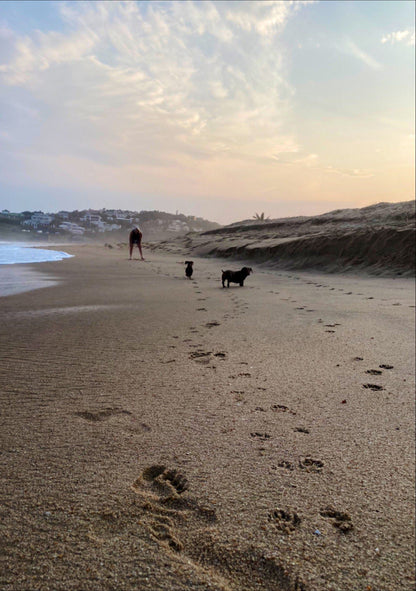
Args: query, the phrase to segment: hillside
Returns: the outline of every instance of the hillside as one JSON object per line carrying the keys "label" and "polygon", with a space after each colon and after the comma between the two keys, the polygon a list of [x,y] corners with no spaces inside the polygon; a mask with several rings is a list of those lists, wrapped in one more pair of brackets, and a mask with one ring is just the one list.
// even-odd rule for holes
{"label": "hillside", "polygon": [[219,224],[194,216],[189,216],[179,213],[173,214],[156,210],[152,211],[109,210],[108,209],[90,210],[63,211],[56,213],[48,213],[27,211],[20,213],[12,213],[6,210],[0,211],[0,240],[11,241],[42,241],[65,242],[73,240],[85,242],[98,241],[126,241],[131,230],[135,225],[139,225],[146,241],[167,239],[182,236],[191,231],[196,232],[201,232],[219,228]]}

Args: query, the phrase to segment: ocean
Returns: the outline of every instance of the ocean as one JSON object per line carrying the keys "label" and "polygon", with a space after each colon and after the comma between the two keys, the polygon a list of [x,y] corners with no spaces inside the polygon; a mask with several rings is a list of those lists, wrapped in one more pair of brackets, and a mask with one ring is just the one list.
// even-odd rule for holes
{"label": "ocean", "polygon": [[[53,277],[37,271],[35,263],[51,261],[58,261],[72,256],[65,252],[39,248],[35,248],[31,245],[22,243],[0,242],[0,297],[12,295],[32,290],[51,286],[57,283]],[[20,266],[24,264],[34,264],[31,268]]]}

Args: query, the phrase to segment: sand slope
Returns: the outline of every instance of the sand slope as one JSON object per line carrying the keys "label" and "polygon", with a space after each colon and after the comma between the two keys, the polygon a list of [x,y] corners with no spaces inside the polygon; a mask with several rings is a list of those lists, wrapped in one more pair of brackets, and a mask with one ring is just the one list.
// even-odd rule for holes
{"label": "sand slope", "polygon": [[238,259],[244,259],[280,268],[301,269],[316,269],[341,272],[365,270],[378,275],[414,275],[415,265],[415,205],[413,201],[393,204],[383,203],[359,209],[337,210],[320,216],[288,218],[263,222],[248,221],[199,234],[188,234],[185,238],[163,243],[164,248],[170,250],[181,246],[189,252],[204,256],[217,256]]}
{"label": "sand slope", "polygon": [[144,250],[149,262],[127,261],[127,251],[87,245],[69,248],[75,258],[39,266],[61,283],[49,288],[2,298],[0,315],[1,475],[1,590],[56,590],[249,591],[254,590],[351,591],[410,591],[414,589],[414,292],[411,280],[280,272],[256,268],[243,287],[220,288],[221,260],[195,258],[193,281],[186,280],[182,257]]}

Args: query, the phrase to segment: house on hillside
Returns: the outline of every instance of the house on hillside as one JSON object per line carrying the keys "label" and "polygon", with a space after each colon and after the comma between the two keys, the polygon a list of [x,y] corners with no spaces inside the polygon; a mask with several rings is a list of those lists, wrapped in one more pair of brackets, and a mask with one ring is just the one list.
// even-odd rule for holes
{"label": "house on hillside", "polygon": [[114,220],[121,221],[129,223],[132,223],[135,216],[134,212],[126,211],[122,210],[108,209],[110,210],[105,210],[105,214],[106,214],[108,220]]}
{"label": "house on hillside", "polygon": [[68,232],[74,235],[83,235],[85,231],[83,227],[71,222],[62,222],[59,226],[60,229]]}
{"label": "house on hillside", "polygon": [[179,232],[189,232],[190,229],[187,223],[181,220],[172,220],[169,224],[167,228],[168,231]]}
{"label": "house on hillside", "polygon": [[118,224],[110,224],[103,221],[98,222],[100,223],[94,223],[95,229],[99,232],[106,232],[113,231],[121,229],[122,226]]}
{"label": "house on hillside", "polygon": [[40,212],[36,212],[32,214],[30,219],[26,220],[22,223],[35,229],[44,228],[50,225],[54,221],[54,216]]}
{"label": "house on hillside", "polygon": [[92,225],[98,225],[102,223],[101,216],[98,214],[90,213],[86,213],[85,215],[80,218],[80,220]]}
{"label": "house on hillside", "polygon": [[4,219],[16,220],[17,219],[22,217],[22,214],[20,213],[13,213],[6,209],[5,209],[0,212],[0,217]]}

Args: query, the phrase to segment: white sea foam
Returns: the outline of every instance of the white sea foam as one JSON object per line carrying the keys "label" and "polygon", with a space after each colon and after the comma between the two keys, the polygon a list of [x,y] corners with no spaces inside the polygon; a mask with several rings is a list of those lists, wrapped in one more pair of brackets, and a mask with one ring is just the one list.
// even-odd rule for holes
{"label": "white sea foam", "polygon": [[36,271],[36,264],[29,268],[20,265],[52,261],[57,261],[73,256],[61,251],[49,250],[39,248],[35,248],[31,245],[20,243],[0,242],[0,297],[12,295],[27,291],[48,287],[55,285],[58,282],[52,277],[43,273]]}
{"label": "white sea foam", "polygon": [[73,256],[61,251],[49,250],[38,248],[34,248],[33,245],[28,245],[20,243],[0,242],[0,265],[23,264],[27,264],[41,262],[56,261]]}

